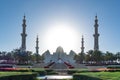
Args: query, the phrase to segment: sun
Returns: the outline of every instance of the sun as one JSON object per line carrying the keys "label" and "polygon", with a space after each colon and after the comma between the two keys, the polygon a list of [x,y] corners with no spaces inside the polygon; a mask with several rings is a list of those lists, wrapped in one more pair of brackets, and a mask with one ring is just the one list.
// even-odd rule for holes
{"label": "sun", "polygon": [[77,47],[80,42],[79,37],[80,37],[78,32],[74,28],[64,25],[60,25],[58,26],[54,26],[49,28],[46,32],[44,36],[43,42],[45,47],[51,51],[51,52],[55,52],[56,48],[59,46],[63,47],[63,48],[65,52],[70,52],[68,51],[73,50]]}

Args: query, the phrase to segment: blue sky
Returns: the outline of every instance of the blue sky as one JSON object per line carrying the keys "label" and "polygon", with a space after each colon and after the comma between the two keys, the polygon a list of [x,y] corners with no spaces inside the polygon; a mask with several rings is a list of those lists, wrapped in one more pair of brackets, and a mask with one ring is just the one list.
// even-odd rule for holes
{"label": "blue sky", "polygon": [[[29,50],[35,52],[35,45],[36,35],[39,35],[39,51],[41,55],[44,52],[49,48],[45,46],[42,40],[43,37],[45,32],[50,29],[49,23],[50,24],[51,24],[55,22],[60,22],[69,23],[73,25],[72,28],[74,28],[79,34],[79,40],[78,44],[73,50],[77,53],[81,51],[80,46],[81,48],[81,36],[84,35],[85,41],[85,52],[91,49],[93,49],[94,45],[93,43],[94,25],[94,19],[96,14],[97,14],[99,22],[99,31],[100,35],[99,40],[99,44],[100,50],[104,52],[109,51],[114,53],[119,52],[120,52],[120,46],[119,48],[120,42],[120,35],[119,37],[120,31],[120,1],[118,0],[0,0],[0,51],[10,51],[21,46],[21,35],[20,35],[22,31],[22,21],[24,13],[26,15],[27,25],[27,30],[26,30],[28,35],[27,38],[27,50]],[[49,51],[54,52],[57,47],[52,50]],[[66,51],[64,52],[70,52],[68,51],[70,50]]]}

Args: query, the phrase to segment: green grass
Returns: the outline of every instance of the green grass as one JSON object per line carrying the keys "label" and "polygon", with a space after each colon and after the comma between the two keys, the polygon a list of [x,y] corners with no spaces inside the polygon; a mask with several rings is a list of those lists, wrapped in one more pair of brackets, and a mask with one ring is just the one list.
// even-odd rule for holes
{"label": "green grass", "polygon": [[33,72],[0,72],[0,80],[36,80],[37,73]]}
{"label": "green grass", "polygon": [[[28,71],[30,72],[22,72],[10,71],[0,71],[0,77],[6,76],[19,75],[29,74],[33,74],[34,72]],[[40,71],[44,71],[44,69],[40,68],[33,68],[31,69],[35,71],[35,72]],[[27,69],[26,67],[25,69]],[[23,67],[23,69],[24,69],[24,68]],[[28,67],[28,69],[29,69],[29,68]]]}
{"label": "green grass", "polygon": [[6,76],[17,75],[21,75],[28,74],[32,74],[32,72],[0,72],[0,77]]}
{"label": "green grass", "polygon": [[102,80],[120,80],[120,72],[88,72],[84,73],[80,72],[82,73],[75,73],[81,75],[85,75],[89,77],[93,77],[98,78]]}
{"label": "green grass", "polygon": [[[101,80],[120,80],[120,72],[83,72],[87,70],[88,69],[74,69],[72,70],[77,70],[77,73],[74,74],[80,75],[84,75],[89,77],[92,78],[92,77],[97,78]],[[5,72],[1,71],[0,73],[0,77],[6,76],[17,75],[31,74],[33,73],[31,72]],[[38,68],[32,68],[33,70],[38,71],[43,71],[46,69]],[[73,78],[73,80],[74,80],[74,79]],[[90,80],[91,80],[91,79],[90,78]]]}

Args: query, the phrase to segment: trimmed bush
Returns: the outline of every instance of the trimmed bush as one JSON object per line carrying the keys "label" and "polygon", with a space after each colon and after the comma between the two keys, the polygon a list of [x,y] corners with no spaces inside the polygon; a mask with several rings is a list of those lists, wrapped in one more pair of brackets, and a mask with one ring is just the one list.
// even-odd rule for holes
{"label": "trimmed bush", "polygon": [[119,72],[120,70],[120,66],[108,66],[106,72]]}
{"label": "trimmed bush", "polygon": [[34,70],[33,71],[33,72],[37,72],[40,76],[44,76],[48,73],[44,70],[36,70],[38,71]]}
{"label": "trimmed bush", "polygon": [[47,75],[52,75],[59,74],[57,72],[53,71],[49,72],[47,72]]}
{"label": "trimmed bush", "polygon": [[106,68],[111,69],[120,69],[120,66],[109,66]]}
{"label": "trimmed bush", "polygon": [[54,71],[51,69],[46,69],[44,70],[48,73]]}
{"label": "trimmed bush", "polygon": [[77,72],[77,70],[68,70],[67,73],[69,74],[73,74]]}

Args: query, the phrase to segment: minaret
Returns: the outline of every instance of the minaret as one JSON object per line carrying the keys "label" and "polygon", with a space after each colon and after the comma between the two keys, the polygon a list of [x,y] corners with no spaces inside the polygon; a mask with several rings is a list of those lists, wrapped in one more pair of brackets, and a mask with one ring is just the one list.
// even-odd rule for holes
{"label": "minaret", "polygon": [[81,53],[84,53],[84,39],[82,34],[82,36],[81,47]]}
{"label": "minaret", "polygon": [[38,58],[39,52],[39,48],[38,44],[39,46],[38,36],[37,34],[36,43],[36,62],[38,62]]}
{"label": "minaret", "polygon": [[94,50],[99,50],[99,41],[98,37],[99,39],[98,27],[99,26],[98,23],[97,14],[95,17],[95,25],[94,26],[95,30],[95,34],[93,34],[94,38]]}
{"label": "minaret", "polygon": [[26,35],[27,37],[26,30],[26,22],[25,15],[24,15],[22,27],[23,27],[22,34],[21,32],[22,40],[21,51],[26,51]]}

